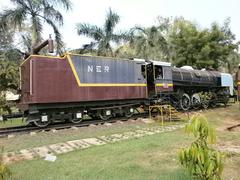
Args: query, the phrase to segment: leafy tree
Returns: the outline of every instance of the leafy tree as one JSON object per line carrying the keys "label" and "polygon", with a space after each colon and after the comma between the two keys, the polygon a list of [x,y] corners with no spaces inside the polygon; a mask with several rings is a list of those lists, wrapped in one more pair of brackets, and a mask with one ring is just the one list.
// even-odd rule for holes
{"label": "leafy tree", "polygon": [[0,37],[1,35],[0,42],[0,52],[2,52],[4,50],[11,48],[11,43],[13,40],[13,32],[9,30],[0,29]]}
{"label": "leafy tree", "polygon": [[130,46],[134,49],[136,53],[136,57],[147,59],[158,60],[163,60],[163,59],[167,60],[168,49],[168,45],[166,40],[162,32],[163,31],[161,26],[153,26],[149,28],[139,27],[132,28],[131,32],[132,36],[130,43]]}
{"label": "leafy tree", "polygon": [[61,35],[58,29],[57,25],[63,25],[63,15],[55,8],[59,5],[63,7],[64,9],[68,10],[71,8],[71,4],[69,0],[10,0],[15,4],[15,8],[11,9],[5,9],[0,15],[0,27],[6,29],[12,27],[15,29],[21,29],[23,24],[30,20],[31,24],[31,32],[32,48],[42,41],[41,34],[43,30],[43,24],[44,22],[51,26],[53,30],[55,35],[55,39],[57,43],[57,52],[61,54],[61,50],[63,43],[61,39]]}
{"label": "leafy tree", "polygon": [[15,62],[13,62],[5,60],[0,60],[0,70],[1,68],[0,75],[0,114],[2,114],[6,113],[6,111],[11,114],[11,110],[10,105],[6,100],[6,94],[4,94],[8,91],[15,91],[18,89],[19,81],[19,71],[18,73],[19,65]]}
{"label": "leafy tree", "polygon": [[182,18],[177,18],[174,22],[171,30],[169,33],[169,38],[168,40],[170,48],[171,54],[171,59],[176,66],[190,65],[197,68],[212,68],[217,70],[222,64],[226,62],[230,54],[237,50],[238,44],[234,42],[235,38],[230,30],[229,25],[230,21],[229,19],[225,20],[224,24],[221,28],[217,23],[213,23],[209,29],[205,29],[201,30],[193,23]]}
{"label": "leafy tree", "polygon": [[240,55],[236,52],[235,51],[230,54],[229,55],[225,60],[221,62],[221,67],[225,68],[225,70],[226,68],[228,72],[233,74],[233,73],[237,71],[238,67],[238,66],[240,63]]}
{"label": "leafy tree", "polygon": [[190,146],[189,148],[182,149],[179,154],[180,163],[186,168],[187,168],[191,175],[195,178],[206,180],[221,179],[221,174],[223,170],[223,154],[209,147],[208,143],[214,143],[216,140],[215,132],[213,128],[211,127],[210,126],[206,118],[202,116],[194,116],[191,120],[191,122],[187,125],[186,126],[186,131],[189,133],[193,134],[196,139]]}
{"label": "leafy tree", "polygon": [[14,34],[10,31],[5,31],[1,30],[0,33],[1,36],[5,37],[0,49],[0,114],[2,114],[6,112],[10,113],[11,111],[10,105],[11,104],[6,101],[6,92],[9,91],[15,91],[18,89],[19,79],[19,71],[18,73],[19,64],[22,54],[19,50],[14,48],[12,44],[13,40],[12,35]]}
{"label": "leafy tree", "polygon": [[115,49],[114,53],[116,57],[128,59],[131,58],[136,58],[140,56],[137,56],[136,50],[133,48],[132,47],[129,42],[120,46]]}
{"label": "leafy tree", "polygon": [[103,26],[104,27],[100,27],[86,23],[78,23],[77,26],[77,31],[78,35],[84,35],[94,40],[89,44],[85,44],[82,49],[86,52],[92,51],[92,52],[96,51],[93,49],[96,49],[97,53],[97,55],[110,56],[114,56],[114,53],[112,45],[114,43],[119,43],[123,40],[129,39],[128,38],[127,32],[123,32],[115,33],[114,30],[119,22],[120,18],[118,14],[109,9],[107,13],[105,22]]}
{"label": "leafy tree", "polygon": [[196,54],[194,47],[195,42],[198,32],[195,25],[190,22],[185,20],[181,18],[174,20],[172,27],[169,33],[169,36],[168,41],[170,45],[171,56],[171,60],[174,64],[178,66],[187,65],[194,65],[196,61],[193,56],[193,54]]}

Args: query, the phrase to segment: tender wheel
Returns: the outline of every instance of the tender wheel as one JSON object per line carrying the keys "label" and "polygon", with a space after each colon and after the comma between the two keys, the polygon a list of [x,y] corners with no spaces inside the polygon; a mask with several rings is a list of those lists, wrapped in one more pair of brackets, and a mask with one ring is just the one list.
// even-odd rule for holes
{"label": "tender wheel", "polygon": [[49,117],[48,115],[44,113],[44,114],[41,115],[37,114],[32,115],[28,116],[28,118],[27,122],[31,122],[29,123],[36,125],[38,127],[42,127],[40,128],[48,126],[51,122]]}
{"label": "tender wheel", "polygon": [[83,119],[83,112],[81,111],[79,112],[75,112],[77,113],[72,114],[72,119],[71,117],[70,122],[75,123],[80,123]]}
{"label": "tender wheel", "polygon": [[103,120],[107,120],[111,118],[112,117],[111,112],[111,110],[103,110],[99,113],[99,117]]}
{"label": "tender wheel", "polygon": [[190,98],[188,94],[184,93],[182,96],[181,100],[180,101],[180,108],[185,111],[189,110],[189,109],[191,106],[191,102]]}
{"label": "tender wheel", "polygon": [[134,108],[126,107],[128,108],[124,108],[124,113],[125,117],[129,118],[133,116],[134,112]]}
{"label": "tender wheel", "polygon": [[42,128],[43,127],[45,127],[49,125],[50,123],[50,119],[49,121],[48,115],[44,115],[40,116],[40,118],[34,121],[33,121],[35,125]]}
{"label": "tender wheel", "polygon": [[41,127],[45,127],[49,125],[51,123],[49,122],[43,122],[40,120],[36,120],[38,121],[34,121],[34,124],[37,126],[43,128]]}

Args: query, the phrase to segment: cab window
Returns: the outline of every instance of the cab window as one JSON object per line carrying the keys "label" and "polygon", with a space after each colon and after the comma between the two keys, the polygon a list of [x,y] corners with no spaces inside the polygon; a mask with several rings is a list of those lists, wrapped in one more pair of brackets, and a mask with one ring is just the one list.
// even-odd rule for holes
{"label": "cab window", "polygon": [[172,71],[171,67],[165,67],[163,68],[164,74],[164,79],[167,80],[172,80]]}
{"label": "cab window", "polygon": [[155,79],[159,80],[162,79],[163,79],[163,70],[162,66],[157,66],[153,67],[155,68]]}

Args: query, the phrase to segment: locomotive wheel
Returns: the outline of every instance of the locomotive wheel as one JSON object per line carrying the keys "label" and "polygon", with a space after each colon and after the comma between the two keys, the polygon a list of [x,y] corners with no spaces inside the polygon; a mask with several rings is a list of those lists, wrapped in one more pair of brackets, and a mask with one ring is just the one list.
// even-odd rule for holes
{"label": "locomotive wheel", "polygon": [[182,96],[181,100],[180,101],[180,108],[185,111],[189,110],[190,106],[191,106],[191,102],[190,98],[188,94],[184,93]]}
{"label": "locomotive wheel", "polygon": [[128,108],[124,108],[124,113],[125,117],[129,118],[133,116],[134,112],[134,109],[130,107],[126,107]]}
{"label": "locomotive wheel", "polygon": [[217,103],[215,102],[211,102],[210,105],[211,107],[215,108],[217,105]]}
{"label": "locomotive wheel", "polygon": [[217,97],[216,93],[212,93],[213,96],[212,97],[211,101],[210,106],[214,108],[217,106]]}
{"label": "locomotive wheel", "polygon": [[202,101],[202,106],[205,110],[206,109],[209,107],[209,101],[205,101],[203,103]]}
{"label": "locomotive wheel", "polygon": [[199,96],[196,92],[196,94],[193,94],[191,97],[191,104],[192,108],[197,109],[200,107],[201,103],[201,101]]}

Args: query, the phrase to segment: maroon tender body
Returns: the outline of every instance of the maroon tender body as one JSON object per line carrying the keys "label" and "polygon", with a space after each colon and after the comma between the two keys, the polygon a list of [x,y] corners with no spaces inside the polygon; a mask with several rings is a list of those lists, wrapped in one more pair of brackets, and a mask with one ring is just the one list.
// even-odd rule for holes
{"label": "maroon tender body", "polygon": [[[32,55],[21,65],[21,87],[22,93],[21,100],[19,106],[22,110],[28,109],[28,106],[32,104],[51,103],[79,102],[94,101],[118,100],[129,99],[140,99],[147,98],[147,89],[146,84],[144,78],[138,83],[134,84],[126,83],[127,84],[122,83],[118,84],[118,82],[109,84],[108,83],[98,84],[96,82],[96,86],[92,83],[84,83],[79,86],[77,79],[77,75],[76,68],[72,60],[70,55],[67,55],[62,58],[50,57],[46,56]],[[98,61],[105,61],[109,62],[115,60],[102,59]],[[114,76],[112,71],[110,76]],[[128,63],[134,63],[133,61]]]}

